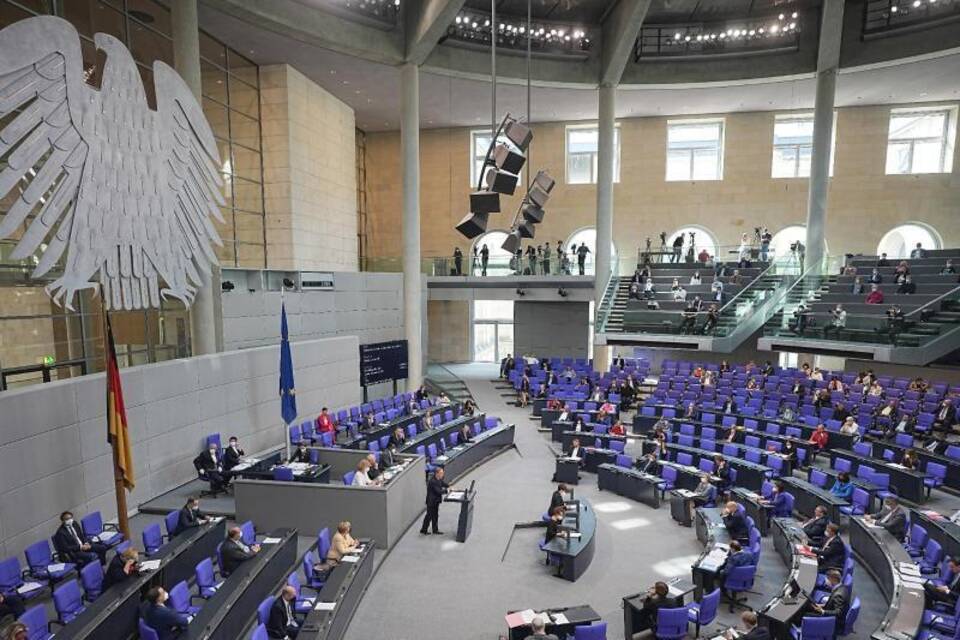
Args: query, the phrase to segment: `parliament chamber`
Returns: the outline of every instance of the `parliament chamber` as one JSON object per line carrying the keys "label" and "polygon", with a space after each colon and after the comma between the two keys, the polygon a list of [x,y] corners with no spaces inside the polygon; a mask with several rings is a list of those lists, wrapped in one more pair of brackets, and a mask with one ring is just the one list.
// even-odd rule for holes
{"label": "parliament chamber", "polygon": [[960,0],[0,0],[0,640],[836,640],[960,640]]}

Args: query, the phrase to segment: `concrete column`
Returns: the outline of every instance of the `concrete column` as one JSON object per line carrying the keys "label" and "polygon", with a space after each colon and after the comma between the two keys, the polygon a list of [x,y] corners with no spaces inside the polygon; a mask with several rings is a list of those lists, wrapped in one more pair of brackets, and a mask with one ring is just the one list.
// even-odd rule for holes
{"label": "concrete column", "polygon": [[[175,68],[199,102],[201,98],[201,73],[199,49],[199,33],[197,0],[171,0],[171,14],[173,50]],[[199,287],[190,312],[191,324],[191,338],[193,355],[201,355],[222,351],[222,312],[220,304],[220,293],[221,281],[219,265],[212,265],[210,280]]]}
{"label": "concrete column", "polygon": [[408,372],[407,389],[414,389],[420,386],[423,378],[422,321],[422,297],[420,267],[420,197],[419,132],[419,70],[416,64],[408,63],[401,67],[401,90],[402,94],[401,131],[403,263],[405,337],[408,342]]}
{"label": "concrete column", "polygon": [[613,202],[615,117],[616,87],[601,85],[599,89],[598,148],[597,199],[596,226],[596,248],[595,302],[598,306],[610,276],[611,262],[611,247],[613,231]]}
{"label": "concrete column", "polygon": [[835,98],[836,81],[842,35],[844,0],[825,0],[823,7],[817,66],[813,137],[806,228],[806,248],[805,267],[819,267],[825,252],[825,229]]}

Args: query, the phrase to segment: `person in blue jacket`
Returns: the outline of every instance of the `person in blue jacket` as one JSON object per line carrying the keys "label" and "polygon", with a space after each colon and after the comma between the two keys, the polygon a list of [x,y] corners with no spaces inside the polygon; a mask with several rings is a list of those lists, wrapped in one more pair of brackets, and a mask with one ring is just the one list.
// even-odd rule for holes
{"label": "person in blue jacket", "polygon": [[834,484],[830,490],[831,494],[839,498],[850,501],[854,487],[847,472],[840,472]]}

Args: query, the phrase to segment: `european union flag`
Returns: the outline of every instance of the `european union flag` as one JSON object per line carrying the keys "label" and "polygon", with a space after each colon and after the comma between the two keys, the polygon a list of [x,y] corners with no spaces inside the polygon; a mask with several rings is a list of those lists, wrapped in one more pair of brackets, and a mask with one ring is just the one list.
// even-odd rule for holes
{"label": "european union flag", "polygon": [[279,382],[279,388],[281,399],[281,414],[285,423],[289,425],[297,418],[297,411],[292,358],[289,343],[287,318],[284,305],[282,302],[281,317],[280,373]]}

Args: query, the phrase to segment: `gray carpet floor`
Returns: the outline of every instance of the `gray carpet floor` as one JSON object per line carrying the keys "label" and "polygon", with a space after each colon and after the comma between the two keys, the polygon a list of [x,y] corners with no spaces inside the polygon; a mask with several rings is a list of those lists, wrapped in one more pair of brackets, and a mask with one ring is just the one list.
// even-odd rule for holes
{"label": "gray carpet floor", "polygon": [[[607,638],[623,638],[622,597],[645,589],[655,581],[676,576],[690,576],[690,565],[703,550],[692,529],[676,525],[665,505],[658,510],[597,489],[595,476],[585,472],[576,494],[591,501],[599,515],[596,555],[586,573],[575,584],[552,576],[537,547],[542,529],[518,529],[510,539],[514,523],[537,520],[546,508],[553,488],[554,450],[547,435],[537,432],[538,421],[531,419],[530,410],[517,408],[489,381],[497,376],[495,366],[465,365],[451,367],[465,382],[483,410],[517,424],[517,452],[509,451],[479,467],[459,484],[476,480],[478,492],[472,535],[465,545],[453,541],[457,511],[445,504],[440,521],[445,536],[420,536],[415,525],[384,558],[348,630],[346,639],[438,640],[453,637],[475,640],[492,640],[507,632],[504,617],[509,610],[590,604],[608,624]],[[759,577],[748,603],[757,609],[781,589],[788,570],[776,554],[769,536],[764,541]],[[855,592],[865,604],[855,638],[869,638],[887,609],[878,588],[861,566],[856,568]],[[718,620],[709,630],[736,623],[738,617],[724,608]]]}

